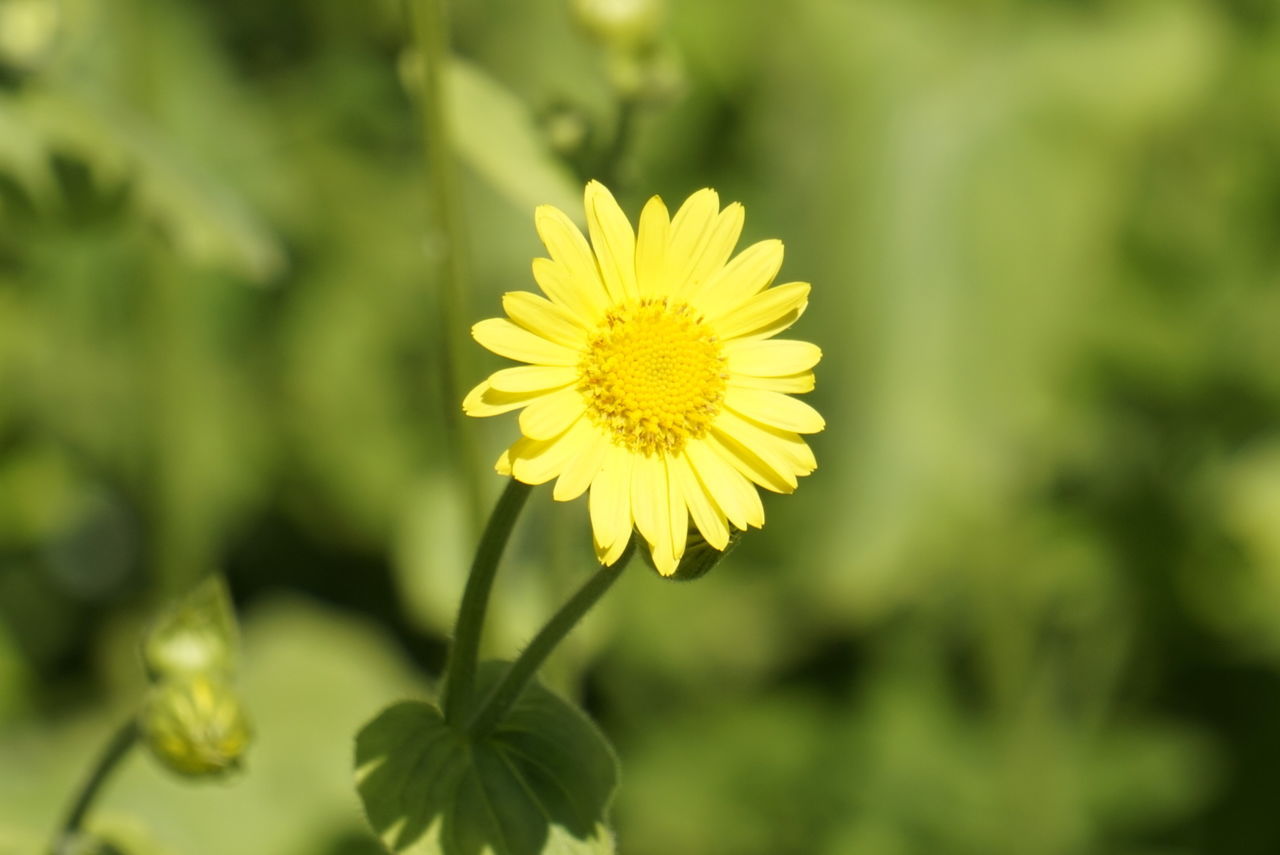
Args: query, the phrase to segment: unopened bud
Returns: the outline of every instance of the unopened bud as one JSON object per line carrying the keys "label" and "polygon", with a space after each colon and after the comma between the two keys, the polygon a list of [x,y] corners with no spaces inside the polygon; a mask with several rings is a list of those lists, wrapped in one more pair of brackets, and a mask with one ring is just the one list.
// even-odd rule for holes
{"label": "unopened bud", "polygon": [[655,40],[662,26],[664,17],[664,3],[660,0],[571,0],[574,17],[593,38],[609,47],[626,50],[633,50],[651,45]]}
{"label": "unopened bud", "polygon": [[141,719],[142,729],[148,748],[163,764],[179,774],[196,777],[221,775],[236,768],[251,739],[251,732],[243,706],[235,689],[223,680],[200,675],[183,680],[168,680],[153,688]]}
{"label": "unopened bud", "polygon": [[61,26],[61,17],[59,5],[55,0],[9,0],[0,3],[0,63],[24,71],[32,70],[41,65],[51,52]]}
{"label": "unopened bud", "polygon": [[157,621],[143,643],[143,658],[152,680],[185,679],[198,674],[213,674],[229,676],[234,672],[237,658],[237,635],[233,610],[228,592],[221,577],[213,576],[206,579],[189,594],[168,608]]}

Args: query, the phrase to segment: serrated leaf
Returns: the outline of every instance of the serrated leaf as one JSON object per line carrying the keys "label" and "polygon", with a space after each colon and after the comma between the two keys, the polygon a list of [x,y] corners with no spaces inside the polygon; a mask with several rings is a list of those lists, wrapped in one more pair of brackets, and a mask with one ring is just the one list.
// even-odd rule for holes
{"label": "serrated leaf", "polygon": [[444,80],[450,121],[458,156],[516,205],[531,209],[542,204],[550,204],[570,213],[581,207],[581,190],[567,167],[552,154],[524,104],[499,82],[474,65],[455,58],[449,65]]}
{"label": "serrated leaf", "polygon": [[[437,706],[411,700],[388,707],[359,732],[356,746],[356,783],[370,823],[390,852],[411,855],[606,855],[616,850],[605,817],[618,776],[615,756],[603,736],[583,713],[535,682],[528,687],[505,721],[488,737],[470,738],[447,724]],[[479,673],[477,697],[483,697],[505,670],[507,663],[487,663]]]}
{"label": "serrated leaf", "polygon": [[157,620],[143,641],[143,658],[152,679],[181,679],[193,676],[230,675],[235,671],[238,643],[238,630],[230,597],[222,577],[214,575],[207,578],[188,594],[171,605]]}

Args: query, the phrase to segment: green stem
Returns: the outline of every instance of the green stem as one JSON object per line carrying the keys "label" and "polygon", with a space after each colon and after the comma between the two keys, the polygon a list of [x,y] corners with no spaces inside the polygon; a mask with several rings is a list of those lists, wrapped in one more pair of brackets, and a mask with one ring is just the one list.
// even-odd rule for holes
{"label": "green stem", "polygon": [[78,793],[56,837],[51,850],[53,855],[69,855],[74,849],[75,843],[86,816],[102,786],[129,751],[138,741],[139,733],[136,719],[130,718],[110,739]]}
{"label": "green stem", "polygon": [[435,245],[440,254],[439,277],[441,283],[437,328],[441,351],[441,394],[446,415],[444,427],[454,448],[459,450],[458,462],[469,494],[473,525],[477,527],[484,514],[479,492],[474,486],[477,473],[481,471],[479,453],[471,433],[463,428],[460,405],[470,362],[466,319],[466,296],[468,292],[467,235],[449,124],[445,78],[449,57],[449,40],[444,0],[408,0],[422,81],[420,102],[421,140],[429,178],[429,195],[440,240]]}
{"label": "green stem", "polygon": [[603,183],[615,192],[619,191],[622,162],[632,138],[634,125],[641,104],[638,98],[623,96],[618,103],[618,112],[613,134],[609,147],[602,155],[597,177]]}
{"label": "green stem", "polygon": [[476,553],[461,601],[443,683],[442,706],[446,721],[453,722],[468,703],[474,684],[478,660],[479,644],[490,593],[500,558],[516,521],[532,488],[511,477],[486,526]]}
{"label": "green stem", "polygon": [[467,725],[467,732],[475,736],[483,736],[491,732],[505,717],[537,670],[548,656],[621,575],[635,551],[634,537],[625,552],[614,564],[602,567],[557,611],[506,672],[501,681],[486,698],[479,710]]}

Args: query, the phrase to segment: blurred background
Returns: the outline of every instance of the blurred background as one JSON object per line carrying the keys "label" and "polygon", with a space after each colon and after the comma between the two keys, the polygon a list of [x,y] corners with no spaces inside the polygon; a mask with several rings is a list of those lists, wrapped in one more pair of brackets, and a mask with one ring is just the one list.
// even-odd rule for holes
{"label": "blurred background", "polygon": [[[1076,853],[1258,855],[1280,851],[1280,188],[1280,8],[1267,0],[705,0],[671,3],[665,18],[629,20],[626,1],[571,4],[624,15],[610,42],[585,29],[565,0],[471,0],[450,10],[456,63],[446,82],[470,252],[466,323],[498,314],[502,291],[532,288],[533,205],[549,201],[580,217],[580,186],[610,152],[622,85],[640,100],[613,183],[632,217],[652,192],[674,205],[703,185],[747,206],[744,244],[775,235],[787,243],[782,279],[813,282],[811,309],[792,333],[824,347],[814,401],[830,426],[813,440],[820,467],[792,497],[766,496],[769,524],[699,582],[664,582],[638,562],[551,664],[546,678],[595,714],[624,760],[614,816],[624,851],[638,855],[966,855]],[[431,689],[474,540],[473,501],[487,508],[502,485],[487,464],[517,433],[513,417],[467,423],[483,464],[457,465],[448,374],[476,383],[501,362],[475,346],[450,367],[441,358],[440,244],[417,115],[409,27],[396,0],[0,0],[0,853],[39,852],[92,757],[143,690],[136,640],[156,606],[213,570],[226,573],[243,622],[244,690],[258,734],[244,773],[223,784],[177,782],[140,755],[110,785],[97,819],[125,851],[179,855],[355,855],[380,851],[360,816],[350,772],[354,731],[387,703]],[[538,490],[499,580],[489,649],[509,657],[592,564],[583,501],[557,507]]]}

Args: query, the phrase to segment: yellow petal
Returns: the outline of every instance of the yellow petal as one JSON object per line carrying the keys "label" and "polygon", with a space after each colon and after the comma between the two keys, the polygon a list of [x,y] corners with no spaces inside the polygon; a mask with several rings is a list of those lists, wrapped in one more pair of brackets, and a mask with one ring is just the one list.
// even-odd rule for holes
{"label": "yellow petal", "polygon": [[669,292],[665,275],[665,260],[670,224],[667,208],[658,196],[652,196],[646,204],[640,216],[635,261],[637,288],[640,296],[661,295]]}
{"label": "yellow petal", "polygon": [[734,249],[740,236],[745,213],[740,203],[732,203],[717,215],[681,271],[672,271],[672,289],[674,293],[690,296],[699,292],[707,281],[724,268]]}
{"label": "yellow petal", "polygon": [[501,369],[490,376],[487,382],[497,391],[517,394],[554,390],[579,380],[580,372],[578,367],[529,365]]}
{"label": "yellow petal", "polygon": [[791,325],[803,312],[807,304],[810,287],[809,283],[793,282],[769,289],[751,298],[744,304],[722,316],[707,317],[722,340],[751,336],[757,338],[771,336]]}
{"label": "yellow petal", "polygon": [[585,412],[585,401],[576,388],[570,387],[542,396],[533,402],[520,413],[519,423],[522,433],[532,439],[551,439],[559,435]]}
{"label": "yellow petal", "polygon": [[669,234],[669,243],[666,255],[668,287],[674,289],[684,283],[716,223],[719,210],[719,198],[714,190],[703,188],[690,196],[681,206],[672,219]]}
{"label": "yellow petal", "polygon": [[512,473],[516,479],[524,483],[534,485],[543,484],[560,475],[572,457],[580,450],[582,442],[592,430],[589,421],[580,417],[571,427],[559,436],[550,440],[532,440],[524,436],[512,446],[509,452]]}
{"label": "yellow petal", "polygon": [[673,484],[677,485],[692,519],[705,540],[716,549],[723,551],[727,546],[730,532],[723,512],[719,510],[698,478],[687,456],[683,454],[669,459],[669,476]]}
{"label": "yellow petal", "polygon": [[566,266],[547,258],[535,258],[532,263],[532,271],[535,281],[553,302],[571,312],[586,326],[592,326],[608,307],[607,298],[594,270],[591,274],[593,280],[585,285],[576,280]]}
{"label": "yellow petal", "polygon": [[587,337],[587,328],[573,313],[540,296],[525,291],[508,292],[503,295],[503,307],[509,317],[522,327],[551,341],[576,349],[585,348]]}
{"label": "yellow petal", "polygon": [[536,390],[520,393],[511,393],[493,387],[492,377],[471,390],[464,399],[462,406],[465,414],[475,417],[488,417],[502,414],[526,406],[547,394],[546,390]]}
{"label": "yellow petal", "polygon": [[815,380],[813,372],[804,372],[799,374],[776,377],[761,377],[734,373],[730,374],[729,385],[772,391],[787,394],[802,394],[812,391],[815,387]]}
{"label": "yellow petal", "polygon": [[587,183],[584,197],[588,228],[605,289],[615,303],[638,296],[635,273],[636,239],[630,223],[610,192],[598,180]]}
{"label": "yellow petal", "polygon": [[761,340],[741,339],[725,343],[723,350],[730,371],[764,377],[772,377],[796,374],[812,369],[821,358],[822,352],[816,345],[803,341],[779,339]]}
{"label": "yellow petal", "polygon": [[686,454],[699,480],[712,500],[734,526],[742,530],[750,526],[761,527],[764,523],[764,511],[755,487],[717,451],[710,437],[686,443]]}
{"label": "yellow petal", "polygon": [[813,407],[795,398],[773,392],[730,385],[725,391],[724,403],[728,408],[761,424],[800,434],[818,433],[825,428],[825,420]]}
{"label": "yellow petal", "polygon": [[636,528],[648,543],[655,565],[663,575],[670,575],[675,569],[671,561],[671,543],[670,518],[666,508],[669,493],[665,466],[661,458],[656,456],[637,456],[632,473],[631,494],[632,511]]}
{"label": "yellow petal", "polygon": [[610,444],[592,483],[588,503],[593,532],[593,539],[598,559],[604,564],[613,564],[621,554],[630,538],[632,527],[631,500],[631,469],[633,456],[620,447]]}
{"label": "yellow petal", "polygon": [[580,355],[577,351],[550,341],[518,326],[505,318],[491,318],[479,322],[472,327],[472,335],[480,344],[495,353],[517,361],[546,365],[570,366],[578,363]]}
{"label": "yellow petal", "polygon": [[740,306],[753,296],[768,287],[774,280],[782,264],[784,252],[782,241],[771,239],[753,244],[712,274],[701,287],[691,292],[691,297],[707,316],[721,316]]}
{"label": "yellow petal", "polygon": [[582,303],[601,309],[607,307],[609,301],[597,269],[595,256],[578,227],[558,208],[544,205],[535,209],[535,227],[557,270],[556,287],[549,288],[542,281],[535,266],[535,276],[549,296],[570,306]]}
{"label": "yellow petal", "polygon": [[[667,492],[665,506],[668,514],[667,529],[670,533],[669,547],[670,551],[669,559],[670,573],[674,573],[684,553],[687,542],[689,522],[688,508],[681,487],[672,470],[675,458],[664,458]],[[660,570],[663,564],[656,563]]]}
{"label": "yellow petal", "polygon": [[511,448],[504,450],[495,463],[495,471],[502,476],[512,476],[510,454]]}
{"label": "yellow petal", "polygon": [[569,501],[578,497],[589,487],[601,467],[605,453],[610,445],[610,439],[592,425],[592,430],[584,436],[573,457],[567,462],[556,483],[553,492],[553,498],[557,501]]}
{"label": "yellow petal", "polygon": [[714,431],[706,438],[709,445],[730,465],[751,481],[761,487],[777,493],[791,493],[796,489],[797,481],[794,468],[779,460],[773,455],[771,460],[766,460],[754,449],[746,445],[736,436]]}
{"label": "yellow petal", "polygon": [[763,458],[772,461],[777,461],[780,466],[790,463],[796,475],[809,475],[817,466],[811,449],[802,437],[791,431],[761,424],[741,416],[727,408],[719,416],[715,426],[724,433],[732,435]]}

